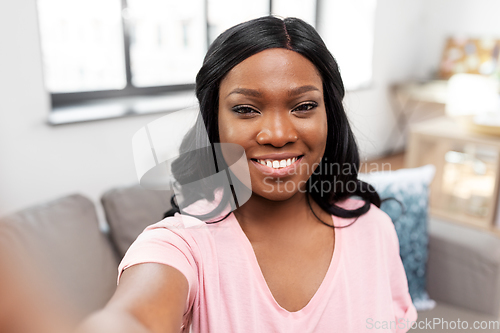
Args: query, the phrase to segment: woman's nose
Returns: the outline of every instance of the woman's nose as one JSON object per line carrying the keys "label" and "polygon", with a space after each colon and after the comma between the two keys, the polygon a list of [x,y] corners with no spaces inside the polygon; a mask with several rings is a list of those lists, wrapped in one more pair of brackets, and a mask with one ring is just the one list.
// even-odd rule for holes
{"label": "woman's nose", "polygon": [[263,119],[260,130],[257,136],[257,142],[262,145],[270,144],[275,147],[282,147],[289,143],[296,142],[298,138],[298,134],[295,127],[288,114],[287,115],[277,114],[272,114],[274,115],[269,115]]}

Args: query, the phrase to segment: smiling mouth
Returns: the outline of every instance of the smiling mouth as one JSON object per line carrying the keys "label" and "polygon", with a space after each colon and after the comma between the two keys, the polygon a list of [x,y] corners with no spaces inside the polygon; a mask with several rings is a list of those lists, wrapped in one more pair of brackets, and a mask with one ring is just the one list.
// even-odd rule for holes
{"label": "smiling mouth", "polygon": [[285,159],[279,160],[267,159],[261,160],[263,159],[251,159],[254,161],[268,167],[275,169],[279,169],[284,168],[293,164],[304,155],[301,155],[296,157]]}

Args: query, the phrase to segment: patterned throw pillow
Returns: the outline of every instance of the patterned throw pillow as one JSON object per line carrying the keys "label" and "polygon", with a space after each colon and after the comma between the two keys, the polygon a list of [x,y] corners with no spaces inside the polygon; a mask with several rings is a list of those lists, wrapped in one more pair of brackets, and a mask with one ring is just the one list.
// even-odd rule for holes
{"label": "patterned throw pillow", "polygon": [[389,215],[393,221],[400,242],[400,253],[407,277],[410,295],[417,310],[425,310],[433,308],[436,304],[429,297],[426,291],[426,268],[428,253],[428,235],[427,228],[429,193],[429,186],[435,174],[435,168],[432,164],[421,167],[410,169],[402,169],[394,171],[376,172],[358,175],[360,179],[373,185],[377,191],[381,199],[392,198],[399,200],[387,200],[382,203],[381,209]]}

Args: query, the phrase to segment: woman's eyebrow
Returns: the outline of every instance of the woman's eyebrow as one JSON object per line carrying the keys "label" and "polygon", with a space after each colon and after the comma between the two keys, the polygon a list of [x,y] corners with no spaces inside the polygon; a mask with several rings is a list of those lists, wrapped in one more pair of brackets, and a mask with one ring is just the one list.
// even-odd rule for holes
{"label": "woman's eyebrow", "polygon": [[320,90],[316,87],[312,85],[306,85],[304,86],[298,87],[290,90],[288,94],[290,98],[304,93],[310,91],[318,91]]}
{"label": "woman's eyebrow", "polygon": [[[306,85],[300,87],[294,88],[288,91],[288,96],[291,97],[299,95],[309,91],[318,91],[320,90],[316,87],[312,85]],[[260,97],[263,95],[260,91],[252,89],[246,88],[237,88],[232,91],[225,97],[227,97],[232,94],[241,94],[254,97]]]}
{"label": "woman's eyebrow", "polygon": [[254,97],[261,97],[262,95],[262,93],[260,91],[252,89],[244,88],[236,88],[227,95],[226,98],[230,95],[233,94],[241,94]]}

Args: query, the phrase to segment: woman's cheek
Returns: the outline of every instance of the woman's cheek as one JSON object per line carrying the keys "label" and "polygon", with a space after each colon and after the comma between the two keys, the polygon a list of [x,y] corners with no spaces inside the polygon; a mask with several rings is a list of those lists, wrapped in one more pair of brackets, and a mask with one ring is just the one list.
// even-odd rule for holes
{"label": "woman's cheek", "polygon": [[232,142],[231,140],[234,134],[233,133],[233,127],[226,117],[222,116],[219,120],[219,133],[220,141],[223,142]]}

